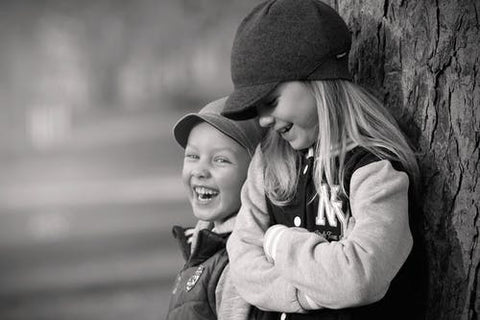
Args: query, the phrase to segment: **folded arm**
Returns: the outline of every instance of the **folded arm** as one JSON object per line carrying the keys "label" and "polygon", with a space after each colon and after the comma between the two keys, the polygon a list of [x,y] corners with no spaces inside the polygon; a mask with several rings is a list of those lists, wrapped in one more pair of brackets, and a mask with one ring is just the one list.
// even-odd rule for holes
{"label": "folded arm", "polygon": [[242,207],[239,211],[234,229],[227,243],[227,248],[230,260],[230,275],[239,293],[245,300],[261,309],[266,310],[285,312],[303,312],[297,297],[297,291],[290,281],[281,276],[280,271],[267,258],[263,249],[264,234],[270,225],[270,221],[266,206],[265,195],[263,187],[263,166],[260,152],[258,148],[256,153],[252,160],[249,170],[248,177],[242,189]]}
{"label": "folded arm", "polygon": [[408,178],[406,174],[395,170],[387,160],[372,163],[355,171],[351,179],[350,197],[351,213],[356,222],[349,236],[340,241],[326,242],[323,237],[301,228],[271,227],[267,232],[268,251],[275,260],[275,270],[286,280],[300,291],[300,301],[307,301],[301,305],[306,309],[313,309],[324,307],[336,309],[368,304],[378,301],[385,295],[391,281],[407,258],[413,243],[408,222]]}

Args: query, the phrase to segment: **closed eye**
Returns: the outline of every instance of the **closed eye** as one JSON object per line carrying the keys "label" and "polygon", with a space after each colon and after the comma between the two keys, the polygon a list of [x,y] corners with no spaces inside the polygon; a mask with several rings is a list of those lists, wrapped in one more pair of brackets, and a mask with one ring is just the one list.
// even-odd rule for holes
{"label": "closed eye", "polygon": [[278,96],[272,96],[274,97],[269,97],[269,99],[265,102],[264,106],[266,109],[270,109],[276,107],[278,102]]}
{"label": "closed eye", "polygon": [[277,105],[278,103],[278,97],[275,97],[264,100],[264,102],[261,102],[257,108],[257,109],[259,116],[266,115],[270,114]]}

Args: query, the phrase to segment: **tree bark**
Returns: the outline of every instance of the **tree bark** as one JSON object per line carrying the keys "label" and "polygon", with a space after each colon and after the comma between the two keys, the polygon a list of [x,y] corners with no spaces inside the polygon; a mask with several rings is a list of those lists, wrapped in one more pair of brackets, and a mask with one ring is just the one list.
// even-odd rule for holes
{"label": "tree bark", "polygon": [[479,183],[480,141],[480,0],[393,1],[385,0],[330,0],[329,2],[347,22],[352,32],[353,42],[350,58],[350,66],[356,82],[361,84],[374,93],[393,113],[417,150],[423,185],[423,211],[420,224],[427,254],[429,283],[427,319],[478,319],[480,314],[480,255],[479,238],[480,216],[480,187]]}

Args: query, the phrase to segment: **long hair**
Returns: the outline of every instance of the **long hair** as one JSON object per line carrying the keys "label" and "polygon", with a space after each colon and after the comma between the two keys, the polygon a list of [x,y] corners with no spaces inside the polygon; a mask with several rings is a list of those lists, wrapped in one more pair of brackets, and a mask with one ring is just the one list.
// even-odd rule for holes
{"label": "long hair", "polygon": [[[381,159],[399,162],[407,172],[414,188],[418,187],[419,171],[413,151],[394,118],[374,96],[359,86],[349,81],[341,80],[305,81],[304,83],[316,100],[318,120],[318,136],[315,148],[314,175],[314,183],[318,191],[322,182],[331,186],[340,185],[342,193],[346,196],[347,192],[344,185],[344,161],[350,145],[353,143],[366,149]],[[265,156],[265,188],[267,196],[276,205],[284,205],[294,198],[297,187],[299,172],[298,163],[300,154],[278,135],[271,130],[262,145],[262,150]]]}
{"label": "long hair", "polygon": [[265,190],[268,197],[274,204],[282,206],[288,204],[293,199],[297,185],[299,174],[297,166],[300,160],[300,153],[293,149],[288,142],[283,139],[278,133],[273,130],[268,130],[261,144],[262,152],[264,156],[265,170],[264,172]]}

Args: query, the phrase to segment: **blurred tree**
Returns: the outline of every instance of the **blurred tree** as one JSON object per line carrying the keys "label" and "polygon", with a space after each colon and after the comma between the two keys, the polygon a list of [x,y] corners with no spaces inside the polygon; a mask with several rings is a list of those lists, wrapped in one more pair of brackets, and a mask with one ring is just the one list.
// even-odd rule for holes
{"label": "blurred tree", "polygon": [[[3,120],[7,125],[6,131],[15,137],[14,143],[4,141],[2,145],[13,144],[17,148],[23,144],[28,145],[32,140],[31,133],[37,131],[27,127],[31,125],[37,128],[46,126],[43,131],[64,133],[48,126],[66,127],[54,121],[64,118],[55,116],[41,125],[32,123],[49,116],[31,116],[30,112],[37,115],[43,112],[35,109],[55,110],[74,119],[79,115],[94,113],[101,108],[109,110],[156,108],[166,109],[181,106],[191,108],[201,105],[211,99],[228,93],[231,89],[229,70],[229,53],[235,30],[241,18],[257,1],[252,0],[234,1],[204,0],[199,1],[111,0],[88,1],[56,0],[37,1],[33,0],[0,1],[0,39],[2,46],[0,53],[0,80],[2,95],[1,119],[13,119],[11,122]],[[68,118],[66,123],[76,122]]]}

